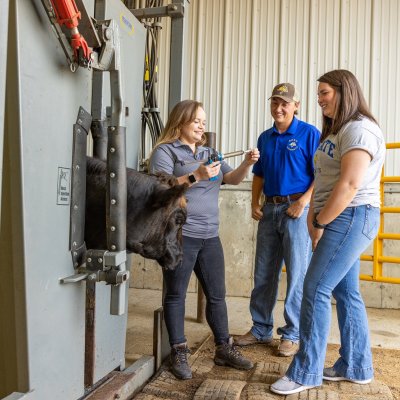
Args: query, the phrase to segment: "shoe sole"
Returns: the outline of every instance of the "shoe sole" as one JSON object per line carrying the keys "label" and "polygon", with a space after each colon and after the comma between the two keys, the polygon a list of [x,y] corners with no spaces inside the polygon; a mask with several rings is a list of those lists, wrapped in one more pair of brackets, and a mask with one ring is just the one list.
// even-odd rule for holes
{"label": "shoe sole", "polygon": [[289,395],[312,389],[313,388],[317,387],[315,386],[302,386],[296,389],[285,391],[276,389],[271,386],[270,385],[270,390],[274,393],[282,395]]}
{"label": "shoe sole", "polygon": [[323,376],[323,380],[332,381],[336,381],[334,382],[341,381],[347,381],[353,383],[362,385],[369,384],[372,380],[373,379],[361,380],[353,380],[348,378],[342,377],[331,377]]}
{"label": "shoe sole", "polygon": [[264,341],[259,340],[261,341],[246,342],[242,342],[242,343],[235,340],[234,343],[236,345],[241,347],[258,344],[263,344],[269,346],[267,345],[272,345],[273,341],[273,338],[272,340]]}
{"label": "shoe sole", "polygon": [[249,370],[253,368],[255,366],[253,365],[249,366],[251,367],[242,367],[234,365],[231,363],[225,361],[221,359],[214,359],[214,363],[219,366],[228,366],[236,369],[243,370]]}
{"label": "shoe sole", "polygon": [[192,375],[190,376],[184,376],[177,374],[176,375],[173,371],[169,371],[178,379],[183,380],[187,380],[192,379]]}
{"label": "shoe sole", "polygon": [[278,352],[278,354],[276,355],[283,357],[290,357],[295,355],[298,351],[298,350],[294,352]]}

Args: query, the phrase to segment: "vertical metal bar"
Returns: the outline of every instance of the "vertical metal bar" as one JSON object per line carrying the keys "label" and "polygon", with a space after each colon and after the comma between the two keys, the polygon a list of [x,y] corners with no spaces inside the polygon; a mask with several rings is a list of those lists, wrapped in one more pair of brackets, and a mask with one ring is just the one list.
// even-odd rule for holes
{"label": "vertical metal bar", "polygon": [[[91,132],[93,140],[93,156],[105,161],[107,157],[107,132],[106,109],[104,102],[103,88],[104,82],[104,75],[103,71],[98,71],[94,70],[92,74],[92,107],[91,112],[93,120],[91,128]],[[105,4],[104,0],[97,0],[95,3],[94,17],[98,20],[105,20]]]}
{"label": "vertical metal bar", "polygon": [[84,380],[84,385],[86,389],[94,385],[95,355],[95,321],[96,299],[96,280],[89,277],[86,281],[86,304],[85,313],[86,311],[85,320],[85,357]]}
{"label": "vertical metal bar", "polygon": [[2,178],[3,155],[4,135],[5,100],[6,80],[7,47],[8,31],[8,18],[9,0],[0,1],[0,54],[2,55],[0,58],[0,206],[1,208]]}
{"label": "vertical metal bar", "polygon": [[103,92],[103,71],[93,71],[92,80],[92,107],[91,111],[93,120],[91,128],[91,132],[93,140],[93,156],[105,161],[107,157],[107,125],[105,107],[103,103],[104,99]]}
{"label": "vertical metal bar", "polygon": [[[184,35],[184,22],[185,18],[171,18],[170,59],[169,93],[168,104],[169,113],[178,102],[182,100],[183,63]],[[180,4],[184,7],[185,0],[173,0],[172,4]]]}
{"label": "vertical metal bar", "polygon": [[[126,151],[126,135],[124,107],[123,102],[121,72],[118,58],[115,62],[118,68],[110,72],[111,100],[111,125],[108,129],[107,175],[106,218],[107,240],[107,246],[110,251],[124,251],[126,248],[126,226],[127,192]],[[125,310],[125,298],[126,282],[111,287],[111,296],[110,311],[112,315],[122,315]],[[127,270],[125,261],[117,268],[121,271]],[[115,57],[119,58],[119,49],[115,49]]]}

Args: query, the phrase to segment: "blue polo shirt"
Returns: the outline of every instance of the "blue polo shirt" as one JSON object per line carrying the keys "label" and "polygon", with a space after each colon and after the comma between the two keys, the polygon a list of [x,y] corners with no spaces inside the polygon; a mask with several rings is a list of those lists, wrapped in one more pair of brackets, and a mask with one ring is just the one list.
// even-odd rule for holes
{"label": "blue polo shirt", "polygon": [[253,173],[257,176],[262,177],[264,181],[263,191],[266,196],[284,196],[299,193],[303,193],[307,191],[314,179],[314,171],[313,156],[319,144],[320,138],[320,133],[316,127],[312,125],[299,120],[295,117],[286,132],[280,134],[277,130],[275,126],[265,131],[259,136],[257,146],[260,152],[260,157],[257,163],[253,167]]}

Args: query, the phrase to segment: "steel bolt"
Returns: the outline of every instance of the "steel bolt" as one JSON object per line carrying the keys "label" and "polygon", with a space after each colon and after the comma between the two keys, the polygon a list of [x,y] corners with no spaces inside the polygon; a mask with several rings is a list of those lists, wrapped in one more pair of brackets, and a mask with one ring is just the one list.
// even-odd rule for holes
{"label": "steel bolt", "polygon": [[108,28],[104,31],[105,38],[108,40],[110,40],[112,36],[112,29]]}
{"label": "steel bolt", "polygon": [[111,131],[115,131],[115,127],[113,126],[111,127],[110,128]]}
{"label": "steel bolt", "polygon": [[78,127],[77,132],[78,134],[82,132],[81,131]]}
{"label": "steel bolt", "polygon": [[73,246],[76,246],[77,244],[78,243],[74,241],[73,244]]}
{"label": "steel bolt", "polygon": [[92,262],[92,259],[89,257],[87,260],[89,263]]}
{"label": "steel bolt", "polygon": [[116,246],[115,245],[111,245],[111,249],[114,250],[116,249]]}
{"label": "steel bolt", "polygon": [[77,164],[75,168],[77,169],[75,170],[77,170],[81,169],[80,168],[79,164],[78,166]]}
{"label": "steel bolt", "polygon": [[115,177],[115,173],[113,172],[111,172],[110,175],[111,178],[114,178]]}
{"label": "steel bolt", "polygon": [[74,205],[74,210],[77,210],[78,209],[78,205]]}
{"label": "steel bolt", "polygon": [[114,153],[115,152],[115,148],[111,147],[110,150],[111,153]]}
{"label": "steel bolt", "polygon": [[111,226],[110,229],[111,231],[115,231],[116,230],[115,226]]}
{"label": "steel bolt", "polygon": [[114,205],[116,204],[116,200],[115,199],[111,199],[111,204]]}
{"label": "steel bolt", "polygon": [[98,263],[102,263],[103,261],[103,260],[100,256],[98,259]]}

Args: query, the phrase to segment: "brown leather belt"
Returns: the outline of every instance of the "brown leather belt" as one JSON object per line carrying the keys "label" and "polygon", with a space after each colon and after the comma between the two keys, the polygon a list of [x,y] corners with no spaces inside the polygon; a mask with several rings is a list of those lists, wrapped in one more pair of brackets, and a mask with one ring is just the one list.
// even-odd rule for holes
{"label": "brown leather belt", "polygon": [[269,203],[278,204],[282,203],[291,202],[298,200],[303,194],[304,193],[296,193],[294,194],[293,194],[285,196],[267,196],[265,199],[265,203]]}

